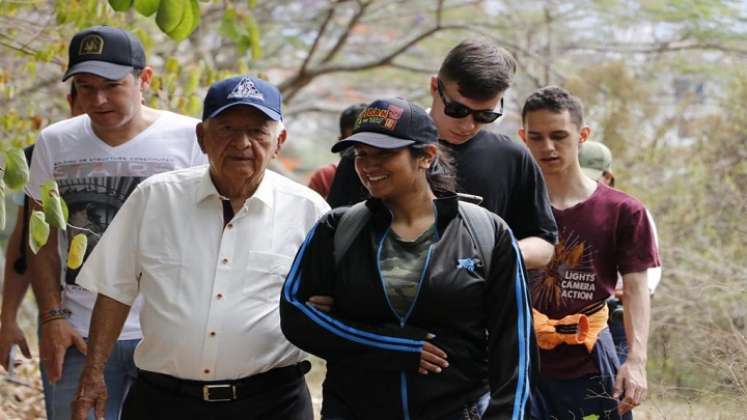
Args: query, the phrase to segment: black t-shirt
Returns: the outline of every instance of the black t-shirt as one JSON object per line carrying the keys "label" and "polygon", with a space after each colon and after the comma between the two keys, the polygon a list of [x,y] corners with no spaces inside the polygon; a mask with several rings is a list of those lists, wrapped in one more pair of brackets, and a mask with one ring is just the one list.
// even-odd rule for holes
{"label": "black t-shirt", "polygon": [[457,191],[480,196],[484,199],[480,205],[504,218],[518,240],[535,235],[553,244],[557,242],[557,228],[552,212],[545,184],[540,169],[526,148],[503,135],[498,135],[482,130],[476,136],[464,143],[457,145],[441,141],[451,152],[457,167]]}
{"label": "black t-shirt", "polygon": [[[537,236],[553,244],[557,242],[557,228],[552,212],[543,177],[539,168],[526,148],[503,135],[499,136],[483,130],[466,142],[458,145],[442,142],[452,152],[457,168],[458,191],[483,197],[482,206],[497,214],[507,222],[517,239],[521,239],[532,236]],[[353,158],[345,156],[340,161],[327,200],[332,208],[350,205],[368,198],[367,191],[362,185],[355,171]]]}

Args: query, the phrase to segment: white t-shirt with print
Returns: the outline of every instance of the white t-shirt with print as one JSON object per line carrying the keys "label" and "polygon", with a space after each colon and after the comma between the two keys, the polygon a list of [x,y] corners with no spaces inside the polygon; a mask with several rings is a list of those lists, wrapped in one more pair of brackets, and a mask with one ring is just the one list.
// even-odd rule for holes
{"label": "white t-shirt with print", "polygon": [[[59,248],[61,264],[61,282],[63,286],[63,306],[71,312],[70,323],[83,338],[88,336],[91,316],[96,298],[95,294],[75,284],[78,271],[67,269],[68,243],[76,233],[85,233],[88,237],[87,257],[121,206],[140,181],[154,174],[204,164],[206,159],[196,140],[195,127],[199,120],[166,111],[159,111],[160,115],[150,126],[123,144],[113,147],[101,140],[93,131],[90,119],[86,114],[56,123],[46,128],[40,133],[32,159],[28,193],[38,201],[42,184],[50,179],[55,179],[69,210],[68,229],[59,235]],[[133,305],[119,339],[137,339],[142,337],[139,320],[141,301],[139,297]]]}

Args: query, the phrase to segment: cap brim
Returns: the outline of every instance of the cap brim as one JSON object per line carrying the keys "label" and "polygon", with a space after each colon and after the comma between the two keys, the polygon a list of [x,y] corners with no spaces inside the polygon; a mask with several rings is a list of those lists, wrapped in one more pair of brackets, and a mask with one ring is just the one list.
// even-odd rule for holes
{"label": "cap brim", "polygon": [[277,112],[269,108],[259,104],[248,102],[241,101],[237,102],[231,103],[219,108],[211,113],[206,119],[217,117],[216,116],[230,108],[237,106],[247,106],[252,107],[262,112],[274,121],[278,121],[282,120],[282,116]]}
{"label": "cap brim", "polygon": [[600,180],[604,172],[604,171],[592,168],[581,168],[582,172],[587,176],[592,179],[596,181]]}
{"label": "cap brim", "polygon": [[134,67],[125,65],[116,64],[108,62],[89,60],[77,64],[71,67],[65,74],[62,79],[63,82],[74,75],[84,73],[93,74],[109,80],[119,80],[124,78],[128,74],[134,71]]}
{"label": "cap brim", "polygon": [[403,139],[380,133],[370,132],[360,132],[336,143],[331,149],[332,153],[336,153],[357,144],[363,144],[382,149],[396,149],[408,146],[414,144],[416,141]]}

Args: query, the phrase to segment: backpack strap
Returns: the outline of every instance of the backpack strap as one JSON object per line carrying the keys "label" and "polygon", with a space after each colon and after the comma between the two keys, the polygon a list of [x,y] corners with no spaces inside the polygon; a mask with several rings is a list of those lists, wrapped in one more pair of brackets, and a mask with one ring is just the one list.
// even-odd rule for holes
{"label": "backpack strap", "polygon": [[469,202],[459,201],[459,210],[468,230],[476,243],[484,265],[486,276],[489,275],[493,252],[495,245],[495,226],[488,210]]}
{"label": "backpack strap", "polygon": [[335,267],[337,267],[358,234],[369,221],[371,214],[364,201],[355,204],[345,211],[337,225],[334,235],[334,239],[333,250]]}
{"label": "backpack strap", "polygon": [[[477,205],[471,203],[459,201],[459,210],[470,234],[477,244],[478,251],[483,261],[486,274],[490,272],[493,250],[495,246],[495,226],[487,210]],[[337,225],[334,236],[334,262],[337,267],[354,240],[370,219],[371,214],[364,202],[359,202],[346,210]]]}

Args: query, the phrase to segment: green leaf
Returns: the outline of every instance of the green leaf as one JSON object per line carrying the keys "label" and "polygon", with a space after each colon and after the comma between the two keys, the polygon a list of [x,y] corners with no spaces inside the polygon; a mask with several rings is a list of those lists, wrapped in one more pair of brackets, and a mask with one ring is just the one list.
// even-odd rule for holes
{"label": "green leaf", "polygon": [[156,22],[159,28],[165,33],[171,32],[178,26],[181,21],[186,9],[190,7],[189,0],[161,0],[156,17]]}
{"label": "green leaf", "polygon": [[69,252],[67,262],[67,267],[71,269],[78,269],[82,264],[85,254],[87,247],[87,236],[82,233],[77,233],[73,238],[70,244]]}
{"label": "green leaf", "polygon": [[116,11],[122,12],[126,11],[130,9],[133,3],[133,0],[109,0],[109,3],[112,8]]}
{"label": "green leaf", "polygon": [[182,19],[175,29],[167,33],[167,35],[176,41],[179,42],[185,39],[196,29],[199,24],[200,18],[200,14],[199,3],[195,0],[189,0],[189,7],[186,7],[183,14]]}
{"label": "green leaf", "polygon": [[25,186],[29,179],[29,168],[23,150],[19,148],[13,148],[5,152],[5,171],[3,177],[4,183],[13,191],[19,190]]}
{"label": "green leaf", "polygon": [[154,14],[159,8],[160,0],[134,0],[134,6],[138,13],[144,16],[148,17]]}
{"label": "green leaf", "polygon": [[31,213],[29,224],[29,247],[34,254],[37,254],[39,249],[47,243],[50,231],[50,227],[45,218],[45,214],[41,211],[36,210]]}
{"label": "green leaf", "polygon": [[233,41],[237,42],[241,36],[241,33],[236,23],[237,21],[237,15],[234,9],[230,8],[227,8],[224,13],[219,30],[221,34]]}
{"label": "green leaf", "polygon": [[260,33],[259,26],[256,21],[253,15],[249,14],[246,18],[246,22],[248,33],[250,40],[251,51],[252,53],[251,55],[253,60],[259,59],[262,55],[262,51],[260,43]]}
{"label": "green leaf", "polygon": [[61,230],[66,230],[67,217],[65,209],[66,206],[63,207],[57,184],[54,180],[50,180],[41,185],[41,193],[42,207],[48,223]]}
{"label": "green leaf", "polygon": [[197,118],[202,107],[202,101],[198,95],[191,95],[186,106],[186,114]]}
{"label": "green leaf", "polygon": [[0,178],[0,230],[4,230],[6,223],[6,208],[5,203],[6,193],[5,182]]}
{"label": "green leaf", "polygon": [[200,77],[202,73],[202,67],[196,66],[189,70],[183,93],[186,95],[191,95],[197,92],[200,86]]}
{"label": "green leaf", "polygon": [[165,72],[171,74],[175,74],[179,73],[180,67],[181,67],[178,59],[173,56],[169,56],[165,64],[164,68]]}

